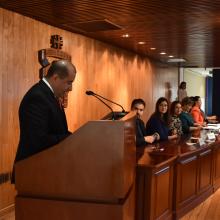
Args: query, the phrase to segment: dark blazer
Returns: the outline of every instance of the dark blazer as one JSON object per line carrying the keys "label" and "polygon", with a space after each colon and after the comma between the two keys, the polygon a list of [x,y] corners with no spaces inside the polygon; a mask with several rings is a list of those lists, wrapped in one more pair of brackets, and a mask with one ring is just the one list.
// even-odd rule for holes
{"label": "dark blazer", "polygon": [[146,125],[146,134],[149,135],[153,135],[154,133],[158,133],[160,136],[160,140],[168,140],[169,133],[169,129],[167,125],[164,123],[166,122],[164,122],[154,115],[152,115],[148,121]]}
{"label": "dark blazer", "polygon": [[57,99],[55,98],[53,93],[47,85],[41,80],[30,89],[25,95],[20,105],[19,111],[20,131],[20,139],[15,160],[15,162],[19,161],[50,147],[56,144],[62,140],[70,134],[67,127],[67,123],[65,113],[58,103]]}
{"label": "dark blazer", "polygon": [[143,121],[141,119],[137,118],[136,121],[136,145],[137,147],[146,145],[147,143],[144,138],[145,135],[146,137],[146,132],[145,125]]}

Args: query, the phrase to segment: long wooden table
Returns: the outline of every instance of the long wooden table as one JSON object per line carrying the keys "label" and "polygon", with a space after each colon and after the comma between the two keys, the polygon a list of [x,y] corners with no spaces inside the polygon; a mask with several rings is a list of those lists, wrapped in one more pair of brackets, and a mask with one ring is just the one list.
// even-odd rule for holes
{"label": "long wooden table", "polygon": [[197,137],[205,141],[200,144],[188,145],[187,143],[192,135],[184,136],[176,140],[169,141],[165,141],[137,149],[137,163],[136,186],[136,220],[169,219],[178,219],[188,212],[207,198],[220,186],[220,137],[218,136],[215,142],[211,143],[205,142],[207,131],[203,130],[192,133],[193,137]]}

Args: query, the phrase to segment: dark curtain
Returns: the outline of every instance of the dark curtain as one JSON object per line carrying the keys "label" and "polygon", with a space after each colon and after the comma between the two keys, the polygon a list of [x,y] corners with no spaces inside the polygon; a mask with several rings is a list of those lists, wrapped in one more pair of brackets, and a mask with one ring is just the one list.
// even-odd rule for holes
{"label": "dark curtain", "polygon": [[213,78],[211,77],[206,77],[206,102],[205,111],[207,115],[212,115],[212,104],[213,88]]}
{"label": "dark curtain", "polygon": [[212,92],[213,90],[212,101],[212,113],[213,115],[217,115],[219,118],[220,114],[220,69],[214,69],[213,72],[213,88]]}

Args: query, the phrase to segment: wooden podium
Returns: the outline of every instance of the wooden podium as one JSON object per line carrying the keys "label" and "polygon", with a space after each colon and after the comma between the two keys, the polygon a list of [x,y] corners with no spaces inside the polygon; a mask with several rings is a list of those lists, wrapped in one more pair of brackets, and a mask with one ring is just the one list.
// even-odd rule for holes
{"label": "wooden podium", "polygon": [[17,163],[15,169],[16,188],[18,193],[15,201],[16,211],[16,220],[102,220],[134,220],[134,189],[136,160],[135,143],[135,117],[133,113],[129,113],[121,119],[116,121],[106,120],[90,121],[81,127],[66,139],[54,146]]}

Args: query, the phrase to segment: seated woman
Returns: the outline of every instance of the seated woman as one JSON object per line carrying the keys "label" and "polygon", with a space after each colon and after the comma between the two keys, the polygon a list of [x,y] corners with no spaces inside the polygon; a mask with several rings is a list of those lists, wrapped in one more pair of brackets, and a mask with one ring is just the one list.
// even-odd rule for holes
{"label": "seated woman", "polygon": [[182,129],[182,123],[179,117],[179,115],[180,115],[182,111],[182,107],[180,102],[179,101],[175,101],[173,102],[172,103],[170,109],[170,121],[169,126],[171,134],[178,134],[176,135],[181,136],[183,134]]}
{"label": "seated woman", "polygon": [[168,106],[168,102],[166,98],[162,97],[160,98],[159,98],[156,104],[156,108],[154,113],[151,116],[146,125],[146,131],[147,135],[151,135],[155,133],[155,132],[159,134],[160,137],[158,138],[161,140],[170,140],[176,138],[177,138],[177,134],[171,135],[173,134],[170,134],[168,125],[169,121]]}
{"label": "seated woman", "polygon": [[206,125],[204,113],[201,110],[201,100],[200,96],[196,96],[193,98],[194,104],[191,110],[191,114],[195,123],[198,123],[199,125],[204,126]]}
{"label": "seated woman", "polygon": [[182,129],[183,133],[189,133],[191,131],[199,129],[199,124],[195,123],[190,113],[189,113],[192,107],[193,103],[192,99],[188,97],[185,97],[182,101],[182,111],[179,117],[182,123]]}
{"label": "seated woman", "polygon": [[136,112],[137,117],[136,122],[136,145],[137,147],[146,145],[148,143],[152,143],[156,140],[157,136],[156,134],[148,136],[146,135],[146,131],[144,123],[141,119],[141,117],[143,114],[145,108],[145,104],[144,100],[140,99],[134,99],[132,102],[131,107],[131,111],[132,111]]}

